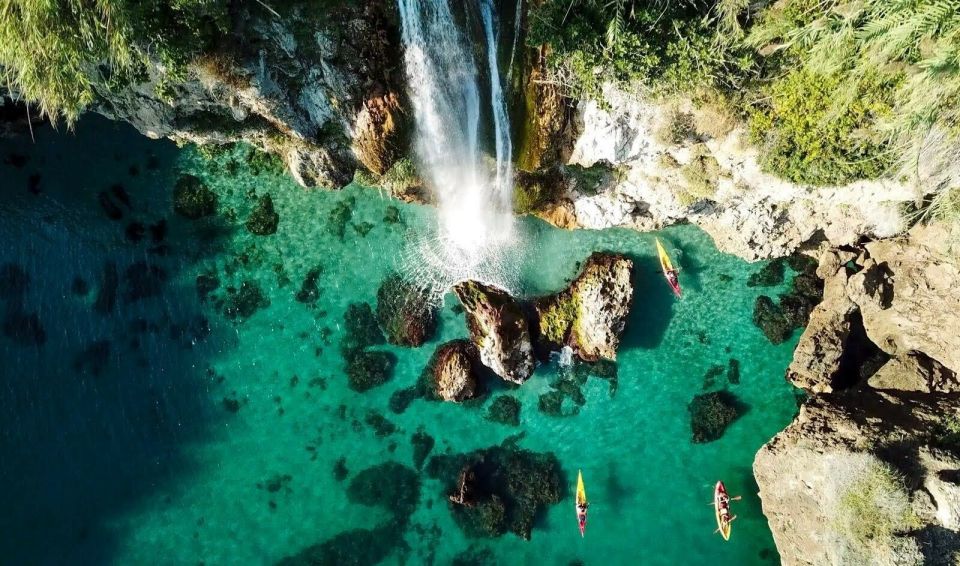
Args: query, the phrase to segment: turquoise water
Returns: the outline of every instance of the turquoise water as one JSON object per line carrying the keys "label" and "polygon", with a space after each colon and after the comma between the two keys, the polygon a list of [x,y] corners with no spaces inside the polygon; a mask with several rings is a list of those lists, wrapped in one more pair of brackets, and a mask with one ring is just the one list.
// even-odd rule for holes
{"label": "turquoise water", "polygon": [[[566,232],[527,218],[520,228],[526,247],[520,279],[526,296],[558,290],[593,250],[621,251],[634,257],[639,278],[634,307],[618,360],[619,380],[614,396],[604,380],[590,379],[584,388],[586,403],[575,416],[551,417],[538,412],[537,401],[559,369],[547,363],[522,387],[506,392],[522,402],[520,427],[491,423],[482,408],[416,401],[400,416],[387,409],[392,392],[413,384],[437,344],[467,333],[448,295],[437,335],[419,350],[383,346],[398,357],[391,382],[363,394],[348,390],[338,347],[346,305],[363,300],[375,307],[378,284],[396,265],[406,241],[433,221],[432,209],[387,201],[372,189],[352,188],[339,192],[301,189],[282,176],[203,158],[193,150],[142,138],[127,128],[90,117],[71,134],[39,129],[36,144],[10,139],[0,144],[0,264],[17,263],[31,278],[25,292],[5,294],[6,312],[36,313],[43,326],[43,342],[0,336],[0,502],[0,553],[4,563],[269,564],[352,528],[373,528],[387,520],[387,511],[349,502],[345,489],[356,472],[384,461],[412,464],[411,435],[421,429],[436,439],[434,454],[494,446],[521,432],[519,447],[556,453],[570,484],[582,468],[591,502],[587,537],[578,537],[571,490],[541,517],[529,542],[509,535],[496,539],[466,539],[452,520],[440,481],[424,478],[418,508],[388,564],[448,564],[464,550],[488,551],[499,564],[764,564],[778,561],[749,469],[756,449],[788,423],[797,408],[793,391],[782,377],[797,338],[773,347],[750,322],[755,296],[780,290],[747,288],[746,277],[761,267],[718,252],[703,231],[685,225],[660,232],[683,269],[684,300],[676,301],[659,275],[651,235],[621,230]],[[687,403],[704,388],[704,374],[714,365],[726,366],[732,357],[740,361],[741,383],[729,385],[721,374],[714,387],[732,390],[749,409],[716,443],[692,444]],[[197,297],[196,275],[217,272],[222,288],[255,280],[271,303],[237,324]],[[203,177],[221,195],[217,218],[192,222],[172,214],[171,187],[182,170]],[[719,478],[742,499],[730,543],[713,534],[712,485]],[[276,235],[253,237],[242,228],[254,195],[270,191],[281,219]],[[313,309],[294,299],[307,272],[320,265],[320,299]],[[167,276],[138,286],[126,270],[139,262],[161,268]],[[352,217],[341,238],[328,228],[332,210],[352,201]],[[397,432],[380,438],[364,421],[375,410],[397,425]],[[110,221],[97,199],[101,190],[123,218]],[[115,306],[109,304],[110,263],[115,263],[119,283]],[[134,220],[146,226],[142,241],[131,242],[124,233]],[[166,218],[167,235],[154,243],[149,227]],[[334,477],[335,463],[343,456],[349,475],[341,482]],[[403,223],[383,222],[389,206],[398,208]],[[126,205],[113,184],[122,184],[131,204]]]}

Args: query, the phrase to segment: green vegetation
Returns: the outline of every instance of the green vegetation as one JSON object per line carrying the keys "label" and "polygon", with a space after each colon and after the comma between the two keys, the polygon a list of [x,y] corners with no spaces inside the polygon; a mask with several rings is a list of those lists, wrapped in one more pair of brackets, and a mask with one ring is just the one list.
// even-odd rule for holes
{"label": "green vegetation", "polygon": [[6,85],[39,107],[43,114],[72,124],[84,108],[93,101],[97,89],[117,88],[136,78],[143,78],[148,58],[158,61],[163,65],[163,75],[157,80],[161,91],[183,80],[187,63],[202,52],[211,49],[225,32],[228,24],[227,3],[222,0],[0,0],[0,65]]}
{"label": "green vegetation", "polygon": [[[915,181],[932,195],[919,215],[954,221],[960,219],[960,63],[960,3],[956,0],[784,0],[760,4],[739,0],[688,2],[617,0],[546,0],[530,11],[529,45],[549,44],[546,79],[574,98],[594,98],[603,103],[602,84],[608,82],[625,89],[667,99],[677,95],[692,99],[698,108],[693,124],[699,136],[718,138],[729,132],[737,118],[748,122],[765,170],[795,182],[812,185],[831,185],[884,176]],[[691,139],[688,121],[679,115],[657,136],[678,144]],[[682,200],[694,201],[693,191]]]}
{"label": "green vegetation", "polygon": [[853,548],[868,557],[871,548],[877,545],[888,545],[896,534],[906,532],[918,526],[918,520],[911,507],[910,500],[902,479],[889,465],[872,457],[864,456],[864,460],[854,460],[852,470],[842,469],[834,471],[841,480],[847,479],[845,488],[839,494],[833,514],[835,531],[852,544]]}

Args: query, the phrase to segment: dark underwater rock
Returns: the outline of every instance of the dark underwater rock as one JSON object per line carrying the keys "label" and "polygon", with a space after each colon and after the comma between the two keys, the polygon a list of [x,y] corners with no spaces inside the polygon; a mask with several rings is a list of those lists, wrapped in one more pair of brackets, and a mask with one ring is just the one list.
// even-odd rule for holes
{"label": "dark underwater rock", "polygon": [[753,316],[753,322],[764,334],[771,343],[776,344],[782,343],[788,339],[794,327],[779,308],[770,297],[765,296],[761,296],[756,299]]}
{"label": "dark underwater rock", "polygon": [[391,396],[388,404],[391,411],[396,414],[403,414],[413,401],[421,397],[421,395],[417,387],[409,387],[396,390]]}
{"label": "dark underwater rock", "polygon": [[700,443],[710,442],[719,439],[727,427],[741,415],[742,409],[740,404],[732,393],[725,391],[718,391],[696,395],[687,408],[690,413],[693,443]]}
{"label": "dark underwater rock", "polygon": [[374,430],[376,436],[382,438],[394,434],[398,430],[396,425],[381,414],[381,413],[374,411],[367,412],[364,422]]}
{"label": "dark underwater rock", "polygon": [[106,191],[102,191],[97,194],[98,203],[106,215],[110,220],[117,221],[121,220],[123,217],[123,211],[118,205],[114,203]]}
{"label": "dark underwater rock", "polygon": [[104,264],[97,294],[93,309],[100,314],[108,314],[113,311],[114,306],[116,302],[119,285],[119,274],[116,263],[109,261]]}
{"label": "dark underwater rock", "polygon": [[394,345],[418,347],[431,338],[436,327],[437,308],[431,304],[429,294],[423,289],[407,281],[398,274],[391,274],[381,283],[377,295],[377,318],[389,342]]}
{"label": "dark underwater rock", "polygon": [[343,481],[349,475],[349,471],[346,465],[346,458],[341,456],[342,457],[338,458],[334,465],[333,471],[334,479],[339,482]]}
{"label": "dark underwater rock", "polygon": [[202,304],[204,303],[212,292],[218,289],[220,285],[220,281],[216,273],[208,273],[204,274],[199,274],[195,280],[195,284],[198,298]]}
{"label": "dark underwater rock", "polygon": [[195,220],[215,213],[217,206],[217,195],[198,177],[191,175],[183,175],[177,181],[174,189],[173,202],[173,208],[176,213],[188,219]]}
{"label": "dark underwater rock", "polygon": [[341,341],[341,351],[345,358],[351,358],[355,353],[372,346],[383,344],[385,340],[372,309],[367,302],[355,302],[348,305],[343,317],[344,327],[344,335]]}
{"label": "dark underwater rock", "polygon": [[508,395],[500,395],[494,399],[488,409],[486,418],[491,421],[512,426],[519,426],[520,422],[520,417],[521,405],[520,401],[513,397]]}
{"label": "dark underwater rock", "polygon": [[381,507],[393,513],[395,520],[402,523],[407,521],[409,515],[415,510],[420,498],[420,477],[416,471],[396,462],[385,462],[360,471],[353,477],[347,490],[347,495],[351,502],[372,506]]}
{"label": "dark underwater rock", "polygon": [[533,348],[528,323],[520,304],[504,290],[475,281],[467,281],[455,285],[454,291],[464,308],[471,339],[478,348],[481,362],[502,378],[515,383],[522,383],[528,379],[534,370]]}
{"label": "dark underwater rock", "polygon": [[347,225],[351,220],[355,203],[354,197],[347,197],[336,202],[328,215],[327,229],[332,234],[342,241],[345,235]]}
{"label": "dark underwater rock", "polygon": [[125,238],[132,243],[137,243],[142,241],[146,234],[146,226],[140,222],[135,221],[128,224],[125,229]]}
{"label": "dark underwater rock", "polygon": [[512,532],[524,539],[529,539],[536,519],[547,505],[558,503],[563,496],[565,483],[558,459],[551,453],[539,453],[515,448],[494,447],[465,454],[433,456],[427,466],[428,477],[446,479],[455,520],[466,533],[475,536],[499,536],[507,532]]}
{"label": "dark underwater rock", "polygon": [[273,201],[269,193],[259,197],[257,204],[245,223],[246,230],[255,235],[266,236],[276,233],[280,218],[274,207]]}
{"label": "dark underwater rock", "polygon": [[232,320],[242,322],[248,319],[259,310],[264,309],[270,306],[270,301],[263,291],[259,284],[252,280],[246,280],[241,283],[240,288],[228,287],[222,311],[225,317]]}
{"label": "dark underwater rock", "polygon": [[71,292],[75,295],[80,297],[85,296],[89,293],[89,285],[81,276],[76,276],[71,284]]}
{"label": "dark underwater rock", "polygon": [[6,300],[19,302],[28,289],[30,284],[30,276],[23,267],[14,263],[6,263],[0,266],[0,300]]}
{"label": "dark underwater rock", "polygon": [[753,273],[748,277],[747,284],[748,287],[768,287],[781,284],[784,280],[785,274],[785,261],[782,259],[775,259],[770,261],[757,272]]}
{"label": "dark underwater rock", "polygon": [[100,376],[109,362],[111,351],[111,345],[109,340],[97,340],[88,346],[74,357],[72,364],[72,369],[79,374],[88,374],[94,376]]}
{"label": "dark underwater rock", "polygon": [[39,346],[43,345],[46,341],[47,337],[46,332],[36,312],[28,313],[22,311],[17,308],[8,308],[3,319],[3,334],[8,338],[21,345],[28,346],[28,345]]}
{"label": "dark underwater rock", "polygon": [[411,442],[413,450],[413,461],[415,466],[418,470],[422,469],[424,462],[434,447],[436,440],[421,428],[411,436]]}
{"label": "dark underwater rock", "polygon": [[387,558],[402,541],[403,528],[393,521],[374,529],[354,529],[343,532],[323,542],[306,548],[295,555],[283,558],[276,566],[326,566],[330,565],[359,566],[375,566]]}
{"label": "dark underwater rock", "polygon": [[295,298],[299,302],[306,304],[313,304],[319,299],[320,293],[320,289],[317,283],[322,272],[322,266],[316,266],[308,271]]}
{"label": "dark underwater rock", "polygon": [[395,364],[395,357],[388,352],[359,350],[355,352],[347,359],[346,370],[349,386],[353,391],[363,392],[386,383],[392,376],[392,371]]}
{"label": "dark underwater rock", "polygon": [[124,300],[128,303],[160,295],[169,276],[165,270],[159,266],[140,261],[131,265],[125,270],[124,277],[125,289]]}

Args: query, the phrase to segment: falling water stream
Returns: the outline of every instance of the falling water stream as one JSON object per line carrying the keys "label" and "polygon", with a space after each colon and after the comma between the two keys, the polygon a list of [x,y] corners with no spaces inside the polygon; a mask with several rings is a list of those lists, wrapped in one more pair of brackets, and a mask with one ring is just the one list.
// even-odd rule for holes
{"label": "falling water stream", "polygon": [[[467,3],[465,16],[474,15],[471,9],[478,9],[483,24],[490,89],[489,108],[482,109],[481,75],[471,47],[473,38],[458,26],[454,12],[448,0],[399,0],[405,50],[405,62],[415,114],[417,160],[438,203],[439,223],[437,233],[419,240],[409,263],[441,293],[453,283],[468,278],[485,280],[509,288],[515,276],[515,224],[512,213],[512,151],[509,120],[497,60],[497,31],[491,0],[481,0],[480,4]],[[486,110],[493,117],[495,164],[488,165],[481,138],[480,117]]]}

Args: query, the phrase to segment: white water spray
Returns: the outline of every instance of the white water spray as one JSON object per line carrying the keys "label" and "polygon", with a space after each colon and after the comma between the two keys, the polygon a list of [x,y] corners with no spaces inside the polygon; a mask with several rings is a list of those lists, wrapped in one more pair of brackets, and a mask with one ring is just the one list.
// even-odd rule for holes
{"label": "white water spray", "polygon": [[427,182],[437,199],[439,223],[437,233],[419,238],[407,262],[418,280],[442,293],[452,284],[471,277],[509,288],[514,286],[515,230],[512,208],[513,172],[509,120],[499,75],[495,23],[491,0],[480,0],[479,13],[483,23],[490,85],[490,113],[493,117],[496,164],[492,169],[482,158],[479,123],[481,112],[480,77],[468,34],[463,33],[457,25],[448,0],[398,0],[402,20],[406,70],[415,113],[417,157]]}

